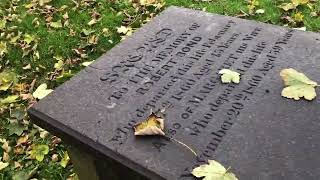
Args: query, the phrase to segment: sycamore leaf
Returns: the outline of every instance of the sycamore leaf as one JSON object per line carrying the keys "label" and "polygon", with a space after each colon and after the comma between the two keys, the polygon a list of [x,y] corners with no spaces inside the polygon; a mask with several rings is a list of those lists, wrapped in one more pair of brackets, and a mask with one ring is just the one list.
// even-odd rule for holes
{"label": "sycamore leaf", "polygon": [[200,178],[200,177],[204,177],[204,179],[202,180],[238,180],[236,176],[232,173],[230,172],[223,166],[218,162],[213,160],[208,160],[208,162],[209,164],[200,165],[200,166],[193,169],[192,174],[197,177]]}
{"label": "sycamore leaf", "polygon": [[7,167],[8,165],[9,167],[9,163],[5,163],[1,161],[0,162],[0,171]]}
{"label": "sycamore leaf", "polygon": [[222,74],[221,79],[223,83],[232,83],[230,82],[237,83],[237,85],[240,81],[240,74],[237,72],[227,69],[223,69],[219,71],[219,74]]}
{"label": "sycamore leaf", "polygon": [[151,113],[149,117],[145,120],[142,122],[141,122],[134,126],[135,135],[163,135],[164,137],[165,133],[163,132],[164,126],[164,119],[163,119],[159,117],[153,113]]}
{"label": "sycamore leaf", "polygon": [[32,149],[30,153],[30,157],[33,159],[35,159],[41,162],[42,161],[43,161],[45,154],[46,156],[49,152],[49,146],[47,145],[34,145],[32,148]]}
{"label": "sycamore leaf", "polygon": [[61,159],[60,164],[64,169],[67,165],[70,159],[68,154],[66,150],[64,153],[64,157]]}
{"label": "sycamore leaf", "polygon": [[50,89],[47,89],[47,84],[43,83],[45,84],[41,84],[36,90],[37,91],[34,91],[32,95],[34,95],[32,96],[38,99],[41,99],[48,95],[49,94],[54,90]]}
{"label": "sycamore leaf", "polygon": [[55,22],[51,22],[50,24],[50,27],[57,28],[62,28],[63,26],[61,20]]}
{"label": "sycamore leaf", "polygon": [[311,80],[305,75],[304,74],[297,71],[294,69],[291,68],[287,69],[283,69],[280,73],[280,75],[283,80],[286,87],[283,89],[281,95],[284,97],[291,98],[295,100],[298,100],[303,97],[307,100],[311,100],[315,98],[316,94],[315,87],[317,87],[317,82],[315,82]]}

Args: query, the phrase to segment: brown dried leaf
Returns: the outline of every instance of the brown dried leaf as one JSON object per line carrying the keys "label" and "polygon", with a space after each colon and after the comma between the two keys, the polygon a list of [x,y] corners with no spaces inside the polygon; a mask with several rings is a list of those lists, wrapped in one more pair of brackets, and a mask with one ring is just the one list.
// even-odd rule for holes
{"label": "brown dried leaf", "polygon": [[153,113],[151,113],[149,117],[147,119],[142,122],[141,122],[134,126],[135,135],[160,135],[164,136],[166,134],[163,132],[164,128],[164,119],[163,119],[159,117]]}

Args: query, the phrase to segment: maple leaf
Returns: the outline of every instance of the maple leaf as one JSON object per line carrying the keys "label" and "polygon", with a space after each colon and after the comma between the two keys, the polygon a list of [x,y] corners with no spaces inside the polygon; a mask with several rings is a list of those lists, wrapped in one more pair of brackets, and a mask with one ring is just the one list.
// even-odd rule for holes
{"label": "maple leaf", "polygon": [[231,83],[231,82],[235,83],[239,83],[240,81],[240,74],[237,72],[227,69],[223,69],[219,71],[219,74],[222,74],[221,79],[223,83]]}
{"label": "maple leaf", "polygon": [[281,95],[284,97],[291,98],[295,100],[299,100],[302,96],[303,97],[307,100],[311,100],[315,98],[316,94],[315,87],[318,87],[317,82],[315,82],[311,80],[305,75],[304,74],[297,71],[294,69],[290,68],[288,69],[283,69],[280,73],[280,75],[283,80],[286,87],[282,90]]}
{"label": "maple leaf", "polygon": [[134,126],[135,135],[163,135],[164,137],[165,133],[163,132],[164,126],[164,119],[163,119],[159,117],[153,113],[151,113],[147,119],[142,122],[141,122]]}
{"label": "maple leaf", "polygon": [[34,95],[32,96],[38,99],[41,99],[48,95],[49,94],[54,90],[50,89],[47,89],[47,84],[43,83],[45,84],[41,84],[36,90],[37,91],[34,91],[32,95]]}
{"label": "maple leaf", "polygon": [[213,160],[208,160],[208,164],[204,164],[199,166],[194,169],[193,168],[192,174],[197,177],[200,178],[200,177],[204,177],[203,180],[238,180],[236,176],[232,173],[230,172],[223,166],[218,162]]}

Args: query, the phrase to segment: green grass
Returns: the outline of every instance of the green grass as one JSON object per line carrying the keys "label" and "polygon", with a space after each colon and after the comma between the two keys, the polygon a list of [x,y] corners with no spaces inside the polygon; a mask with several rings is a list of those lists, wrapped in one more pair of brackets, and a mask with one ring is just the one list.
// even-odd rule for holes
{"label": "green grass", "polygon": [[[193,0],[164,0],[166,5],[159,10],[152,6],[136,6],[125,0],[94,0],[87,4],[82,0],[76,1],[78,5],[70,0],[51,0],[48,7],[36,5],[30,11],[31,0],[1,0],[0,7],[0,21],[6,19],[6,27],[0,30],[0,43],[7,43],[7,52],[0,59],[0,72],[8,69],[16,73],[20,84],[27,86],[18,92],[13,86],[7,91],[0,91],[0,98],[4,98],[10,95],[28,94],[32,82],[36,79],[33,90],[42,83],[47,83],[52,90],[68,78],[61,80],[56,78],[70,71],[73,75],[83,68],[80,63],[94,60],[113,47],[121,41],[122,35],[117,32],[117,27],[130,25],[134,29],[140,27],[152,14],[156,14],[165,8],[172,5],[202,10],[214,13],[232,16],[237,16],[243,13],[248,13],[248,2],[244,0],[214,0],[210,2],[204,2]],[[16,118],[10,115],[10,110],[21,109],[24,114],[28,106],[32,103],[32,98],[5,105],[0,105],[0,147],[5,140],[9,141],[9,145],[12,149],[9,153],[9,166],[0,171],[0,180],[9,179],[20,173],[29,173],[33,168],[37,170],[33,177],[40,179],[66,179],[74,173],[71,162],[65,169],[59,164],[65,150],[63,143],[53,145],[52,135],[43,138],[39,137],[41,130],[35,128],[26,115],[17,121],[24,127],[24,133],[9,135],[8,127]],[[265,9],[265,14],[253,14],[243,17],[249,19],[279,25],[287,25],[293,27],[307,26],[307,30],[318,32],[320,28],[320,16],[314,17],[309,16],[311,12],[320,13],[320,2],[311,3],[312,8],[307,5],[302,5],[289,12],[284,11],[277,6],[289,1],[282,0],[259,0],[254,10]],[[28,153],[34,144],[44,144],[50,146],[50,151],[41,162],[30,158]],[[280,17],[287,16],[293,17],[296,12],[300,12],[304,15],[303,22],[286,22]],[[61,20],[65,21],[63,17],[68,12],[68,24],[61,28],[55,28],[49,27],[50,22]],[[32,51],[27,55],[23,56],[23,48],[27,46],[23,41],[25,34],[33,36],[34,40],[27,49]],[[28,140],[20,146],[24,149],[20,154],[15,150],[19,137],[28,135]],[[93,25],[88,25],[93,13],[99,14],[99,21]],[[63,62],[63,67],[57,70],[53,67],[60,57]],[[81,57],[73,49],[83,50],[87,56]],[[87,43],[94,34],[98,39],[97,43]],[[16,43],[10,43],[11,38],[16,36],[21,33]],[[5,147],[0,148],[0,158],[6,150]],[[58,160],[54,162],[51,158],[54,154],[58,155]],[[83,34],[84,30],[94,31],[89,35]],[[22,168],[14,166],[15,162],[21,163]],[[23,69],[29,64],[31,65],[31,69]],[[39,58],[36,58],[35,54],[39,52]],[[58,10],[64,6],[65,10]]]}

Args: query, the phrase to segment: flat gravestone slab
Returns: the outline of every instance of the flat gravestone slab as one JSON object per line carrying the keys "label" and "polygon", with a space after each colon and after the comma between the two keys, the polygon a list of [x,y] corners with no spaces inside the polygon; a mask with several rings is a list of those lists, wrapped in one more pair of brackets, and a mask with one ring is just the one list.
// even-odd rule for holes
{"label": "flat gravestone slab", "polygon": [[[161,14],[88,67],[31,108],[29,112],[38,124],[58,134],[86,144],[86,148],[93,149],[152,179],[193,179],[190,173],[193,167],[206,163],[208,159],[216,159],[227,167],[231,166],[234,173],[242,180],[299,180],[303,179],[318,180],[320,176],[320,97],[310,102],[304,100],[296,101],[279,96],[284,85],[279,75],[281,69],[291,67],[304,73],[312,79],[320,81],[320,34],[298,31],[281,27],[235,18],[210,14],[204,12],[174,7],[170,7]],[[160,137],[134,137],[132,126],[148,117],[150,110],[156,111],[165,108],[165,131],[168,136],[183,142],[193,148],[198,153],[197,158],[184,147]],[[242,74],[240,84],[222,84],[217,73],[222,68],[235,70]]]}

